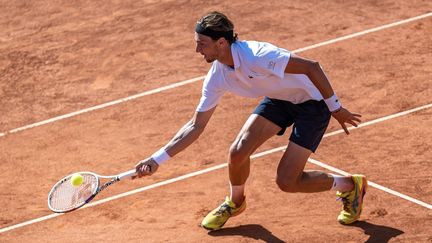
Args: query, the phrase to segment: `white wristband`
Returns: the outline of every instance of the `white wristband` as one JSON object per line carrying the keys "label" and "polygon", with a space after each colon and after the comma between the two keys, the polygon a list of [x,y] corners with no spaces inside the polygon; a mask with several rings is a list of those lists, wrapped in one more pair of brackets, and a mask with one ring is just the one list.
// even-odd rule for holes
{"label": "white wristband", "polygon": [[167,152],[162,148],[156,152],[151,156],[154,161],[159,165],[163,163],[171,158]]}
{"label": "white wristband", "polygon": [[330,112],[333,112],[339,110],[341,107],[341,105],[337,96],[334,93],[334,95],[324,100]]}

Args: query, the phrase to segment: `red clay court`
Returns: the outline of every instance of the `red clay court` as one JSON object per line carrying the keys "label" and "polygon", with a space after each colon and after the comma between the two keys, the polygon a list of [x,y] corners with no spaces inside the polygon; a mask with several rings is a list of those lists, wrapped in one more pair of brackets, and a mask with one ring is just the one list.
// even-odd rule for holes
{"label": "red clay court", "polygon": [[[140,1],[1,1],[0,40],[0,199],[0,242],[217,242],[432,242],[432,126],[432,2],[424,0],[402,1],[205,1],[144,0]],[[240,39],[266,41],[312,59],[319,60],[344,105],[351,111],[362,114],[362,125],[347,136],[341,133],[339,124],[333,119],[319,148],[305,167],[340,173],[363,173],[371,182],[365,201],[365,206],[360,222],[350,226],[340,225],[336,219],[341,207],[333,192],[310,194],[288,194],[280,191],[275,183],[276,167],[288,139],[289,131],[282,137],[275,137],[264,144],[253,157],[250,177],[247,183],[248,208],[243,214],[230,220],[221,231],[209,232],[199,227],[202,218],[212,209],[221,203],[229,191],[226,158],[230,144],[259,100],[225,95],[204,133],[196,143],[161,167],[155,175],[137,180],[120,182],[98,195],[90,206],[67,214],[53,214],[47,207],[47,194],[57,180],[75,171],[92,171],[104,175],[116,174],[133,168],[137,161],[145,158],[164,145],[193,114],[201,93],[202,78],[210,67],[195,50],[193,37],[194,25],[199,17],[211,10],[223,11],[233,20]]]}

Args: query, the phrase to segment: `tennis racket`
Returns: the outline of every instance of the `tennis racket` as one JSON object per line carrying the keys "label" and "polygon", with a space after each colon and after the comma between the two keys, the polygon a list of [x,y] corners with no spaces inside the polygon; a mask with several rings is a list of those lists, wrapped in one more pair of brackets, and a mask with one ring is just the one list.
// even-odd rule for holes
{"label": "tennis racket", "polygon": [[[83,183],[79,186],[73,186],[71,183],[72,174],[65,177],[56,183],[48,194],[48,206],[50,210],[59,213],[64,213],[72,211],[81,207],[88,203],[100,192],[109,186],[123,179],[136,175],[136,170],[135,169],[113,176],[103,176],[90,172],[79,172],[83,177]],[[100,179],[108,179],[108,181],[101,185]]]}

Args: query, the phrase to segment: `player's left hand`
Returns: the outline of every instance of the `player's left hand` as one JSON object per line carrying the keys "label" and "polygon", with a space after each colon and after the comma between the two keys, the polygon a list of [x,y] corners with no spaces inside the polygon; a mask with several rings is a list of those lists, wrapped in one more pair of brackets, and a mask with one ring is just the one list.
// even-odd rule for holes
{"label": "player's left hand", "polygon": [[332,115],[340,124],[344,130],[346,134],[349,134],[349,130],[347,128],[345,123],[348,123],[356,127],[359,125],[356,123],[360,123],[362,121],[358,118],[362,116],[360,114],[352,113],[346,109],[342,107],[337,111],[332,113]]}

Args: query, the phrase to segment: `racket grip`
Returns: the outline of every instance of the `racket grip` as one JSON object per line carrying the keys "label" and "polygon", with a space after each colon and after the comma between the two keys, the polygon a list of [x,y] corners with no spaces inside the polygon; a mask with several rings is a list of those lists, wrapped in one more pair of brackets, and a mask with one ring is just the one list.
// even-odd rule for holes
{"label": "racket grip", "polygon": [[132,169],[134,170],[130,170],[122,173],[118,175],[119,180],[123,180],[122,179],[131,177],[135,175],[136,175],[136,169]]}

